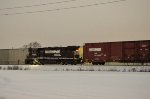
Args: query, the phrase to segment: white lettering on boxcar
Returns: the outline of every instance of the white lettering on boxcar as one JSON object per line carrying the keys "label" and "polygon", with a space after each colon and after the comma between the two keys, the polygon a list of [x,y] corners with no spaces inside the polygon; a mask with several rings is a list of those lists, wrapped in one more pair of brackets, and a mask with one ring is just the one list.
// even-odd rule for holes
{"label": "white lettering on boxcar", "polygon": [[101,48],[89,48],[89,51],[101,51]]}

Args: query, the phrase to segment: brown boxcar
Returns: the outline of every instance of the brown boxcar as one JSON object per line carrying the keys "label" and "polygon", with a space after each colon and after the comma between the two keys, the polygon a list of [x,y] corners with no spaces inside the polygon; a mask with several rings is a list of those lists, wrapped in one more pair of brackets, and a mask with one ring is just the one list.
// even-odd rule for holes
{"label": "brown boxcar", "polygon": [[150,40],[146,40],[142,41],[129,41],[123,42],[123,46],[124,44],[123,49],[123,61],[126,62],[136,62],[145,63],[150,61]]}
{"label": "brown boxcar", "polygon": [[150,62],[150,40],[144,40],[142,41],[129,41],[113,42],[109,42],[93,43],[86,43],[83,48],[83,58],[85,62],[90,62],[95,65],[99,64],[104,66],[105,62],[126,62],[137,63],[141,63]]}

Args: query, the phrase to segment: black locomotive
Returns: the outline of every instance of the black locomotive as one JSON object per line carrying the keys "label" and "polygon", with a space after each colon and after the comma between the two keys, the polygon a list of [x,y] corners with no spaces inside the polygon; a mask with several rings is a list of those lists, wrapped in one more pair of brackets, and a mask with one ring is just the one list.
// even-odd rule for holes
{"label": "black locomotive", "polygon": [[34,65],[38,64],[40,65],[49,64],[60,64],[65,65],[70,64],[75,65],[81,63],[82,59],[83,58],[80,58],[79,54],[79,50],[80,46],[68,46],[66,47],[52,47],[36,48],[29,48],[29,55],[28,53],[27,57],[25,61],[25,64],[36,64]]}

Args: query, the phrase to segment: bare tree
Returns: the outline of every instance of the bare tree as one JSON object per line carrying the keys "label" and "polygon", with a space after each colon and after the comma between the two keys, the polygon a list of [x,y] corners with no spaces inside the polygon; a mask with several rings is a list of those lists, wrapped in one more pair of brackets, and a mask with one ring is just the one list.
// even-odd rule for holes
{"label": "bare tree", "polygon": [[41,44],[35,41],[36,42],[32,42],[26,45],[23,45],[22,48],[40,48],[41,46]]}

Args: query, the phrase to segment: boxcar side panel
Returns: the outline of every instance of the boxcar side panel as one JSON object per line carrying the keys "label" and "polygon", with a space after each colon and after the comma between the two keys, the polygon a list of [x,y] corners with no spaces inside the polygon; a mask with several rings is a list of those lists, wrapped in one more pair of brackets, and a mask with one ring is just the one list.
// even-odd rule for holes
{"label": "boxcar side panel", "polygon": [[121,62],[122,60],[122,42],[111,42],[113,43],[109,43],[111,44],[111,48],[110,53],[111,53],[110,57],[110,61],[113,62]]}
{"label": "boxcar side panel", "polygon": [[110,51],[110,43],[86,43],[84,46],[84,59],[87,63],[87,61],[90,62],[102,62],[109,61]]}
{"label": "boxcar side panel", "polygon": [[137,47],[138,57],[138,61],[145,62],[150,62],[150,40],[148,41],[142,41],[138,42]]}
{"label": "boxcar side panel", "polygon": [[123,52],[122,50],[123,58],[123,62],[135,62],[137,59],[137,49],[136,51],[137,47],[136,44],[138,43],[135,41],[125,41],[127,42],[123,42],[123,48],[122,46]]}

